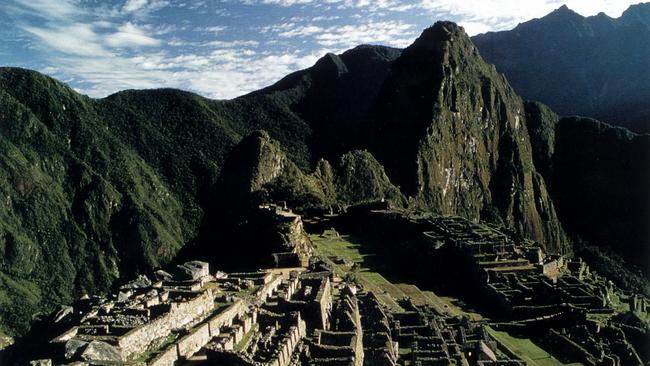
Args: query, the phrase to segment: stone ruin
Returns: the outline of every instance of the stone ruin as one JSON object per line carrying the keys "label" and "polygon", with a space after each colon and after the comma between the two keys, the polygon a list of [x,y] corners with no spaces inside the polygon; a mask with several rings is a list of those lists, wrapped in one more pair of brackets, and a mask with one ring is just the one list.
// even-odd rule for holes
{"label": "stone ruin", "polygon": [[355,284],[339,280],[333,284],[334,275],[321,260],[315,257],[307,268],[224,274],[211,274],[207,263],[194,261],[175,267],[170,273],[158,271],[153,280],[142,276],[120,287],[118,293],[106,298],[95,297],[78,300],[69,308],[62,309],[57,318],[69,328],[51,340],[51,358],[32,361],[34,365],[182,365],[192,360],[202,360],[211,364],[254,366],[325,365],[397,365],[406,357],[412,365],[431,365],[443,362],[491,362],[495,365],[505,365],[495,355],[495,344],[481,329],[481,325],[468,320],[447,318],[405,302],[404,312],[391,312],[371,293],[360,291]]}
{"label": "stone ruin", "polygon": [[278,268],[287,267],[304,267],[308,265],[309,258],[313,255],[313,246],[307,234],[305,233],[301,216],[292,212],[288,208],[272,204],[259,205],[259,210],[267,214],[275,221],[279,236],[282,238],[281,251],[272,253],[271,255],[274,266]]}
{"label": "stone ruin", "polygon": [[[214,276],[210,274],[208,263],[193,260],[173,269],[173,275],[159,270],[154,281],[142,276],[120,287],[119,292],[109,297],[82,298],[63,311],[56,318],[60,324],[68,325],[67,329],[50,341],[51,359],[33,362],[49,362],[57,365],[77,362],[93,364],[171,365],[190,358],[211,340],[218,340],[226,349],[233,346],[248,332],[256,321],[257,309],[255,303],[264,302],[268,296],[281,282],[278,277],[266,272]],[[233,286],[237,286],[241,291],[232,291]]]}
{"label": "stone ruin", "polygon": [[[33,365],[182,365],[197,361],[211,364],[253,366],[342,365],[350,366],[451,365],[518,366],[526,364],[488,333],[484,322],[471,321],[467,316],[452,316],[405,299],[399,300],[399,309],[386,307],[374,293],[365,291],[356,283],[337,277],[325,260],[312,256],[300,267],[278,268],[242,273],[211,272],[208,263],[193,260],[166,271],[158,270],[152,280],[143,275],[120,287],[116,294],[106,297],[84,297],[54,314],[54,320],[67,328],[50,341],[50,357],[32,361]],[[524,329],[544,333],[544,343],[569,359],[588,365],[640,365],[644,361],[637,351],[648,344],[648,332],[643,322],[635,316],[647,306],[645,299],[637,296],[624,297],[610,284],[590,273],[584,262],[549,256],[533,243],[515,243],[506,235],[457,218],[435,218],[419,223],[425,243],[434,250],[451,249],[465,257],[477,290],[490,299],[509,322],[492,321],[489,325],[497,329]],[[623,301],[636,312],[620,313],[611,309],[614,301]]]}
{"label": "stone ruin", "polygon": [[[434,268],[444,262],[445,272],[463,271],[462,281],[458,286],[464,287],[466,292],[477,293],[497,313],[497,319],[490,324],[493,328],[528,334],[546,345],[551,352],[566,360],[591,365],[642,365],[650,361],[650,331],[647,321],[647,298],[637,294],[627,294],[590,270],[582,260],[566,258],[560,255],[549,255],[536,243],[509,235],[495,228],[457,217],[436,217],[429,215],[408,214],[393,210],[372,210],[354,217],[364,225],[372,222],[375,226],[390,225],[405,233],[414,233],[409,239],[390,247],[390,255],[403,257],[415,253],[428,253],[411,259],[414,266]],[[449,278],[442,272],[441,281]]]}

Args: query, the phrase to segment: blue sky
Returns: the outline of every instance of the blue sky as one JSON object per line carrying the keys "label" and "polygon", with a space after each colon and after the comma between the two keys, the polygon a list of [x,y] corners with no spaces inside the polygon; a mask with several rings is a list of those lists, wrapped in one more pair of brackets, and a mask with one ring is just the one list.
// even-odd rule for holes
{"label": "blue sky", "polygon": [[409,1],[387,0],[147,0],[0,0],[0,65],[24,67],[37,70],[62,80],[80,92],[95,97],[103,97],[122,89],[172,87],[192,91],[210,98],[232,98],[271,84],[290,72],[308,67],[327,52],[339,53],[360,44],[367,43],[403,47],[411,43],[423,29],[439,20],[452,20],[462,25],[470,35],[493,30],[509,29],[523,21],[542,16],[564,4],[583,15],[593,15],[601,11],[617,18],[634,1],[616,0],[462,0],[415,0]]}

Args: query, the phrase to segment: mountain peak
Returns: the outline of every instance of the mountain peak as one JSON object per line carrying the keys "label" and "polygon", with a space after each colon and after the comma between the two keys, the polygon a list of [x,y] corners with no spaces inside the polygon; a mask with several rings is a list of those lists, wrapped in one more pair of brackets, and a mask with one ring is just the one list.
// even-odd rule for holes
{"label": "mountain peak", "polygon": [[625,10],[619,19],[620,20],[625,23],[641,23],[650,28],[650,2],[649,2],[632,5]]}
{"label": "mountain peak", "polygon": [[323,76],[336,78],[337,77],[348,72],[348,70],[345,64],[341,58],[337,55],[333,53],[328,53],[318,60],[314,66],[314,70],[318,73],[324,74]]}
{"label": "mountain peak", "polygon": [[541,20],[559,20],[557,19],[564,20],[575,18],[579,18],[584,19],[585,17],[574,11],[565,5],[562,6],[552,11],[552,12],[541,18]]}
{"label": "mountain peak", "polygon": [[455,23],[450,21],[439,21],[430,27],[424,30],[420,36],[414,43],[423,42],[436,42],[453,41],[455,36],[468,38],[463,28]]}
{"label": "mountain peak", "polygon": [[570,9],[567,5],[562,5],[562,6],[556,9],[552,12],[549,14],[573,15],[579,15],[579,14]]}
{"label": "mountain peak", "polygon": [[[424,30],[414,43],[405,49],[401,58],[409,59],[414,57],[422,61],[428,62],[427,57],[422,58],[425,54],[440,60],[436,62],[446,63],[452,57],[458,57],[462,58],[479,56],[473,44],[463,28],[455,23],[448,21],[439,21],[430,27]],[[452,54],[456,56],[448,56]]]}

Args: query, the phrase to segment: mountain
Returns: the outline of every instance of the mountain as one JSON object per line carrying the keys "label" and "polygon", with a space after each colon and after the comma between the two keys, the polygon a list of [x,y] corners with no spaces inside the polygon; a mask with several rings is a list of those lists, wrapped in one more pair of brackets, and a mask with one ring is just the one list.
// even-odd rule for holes
{"label": "mountain", "polygon": [[[58,81],[26,69],[0,68],[0,188],[2,200],[0,212],[0,292],[0,331],[13,335],[26,332],[32,315],[87,293],[105,292],[119,277],[128,277],[187,258],[209,260],[219,268],[245,266],[228,253],[240,255],[251,266],[265,259],[271,243],[265,233],[277,238],[279,234],[272,228],[257,231],[256,224],[273,222],[258,210],[260,202],[286,203],[300,212],[324,212],[385,199],[397,206],[488,221],[509,227],[518,236],[536,240],[552,252],[569,253],[573,250],[564,233],[565,219],[572,235],[585,235],[586,225],[572,224],[594,207],[577,200],[557,201],[581,190],[575,185],[562,192],[564,178],[589,183],[589,174],[603,174],[609,188],[624,187],[626,182],[606,166],[590,162],[597,173],[569,168],[589,156],[590,143],[575,144],[581,158],[572,162],[561,148],[582,137],[561,127],[566,125],[551,112],[535,111],[520,98],[494,67],[485,63],[461,27],[441,21],[425,31],[411,46],[402,51],[380,46],[359,46],[340,55],[327,54],[310,68],[291,74],[265,89],[232,100],[216,101],[178,90],[128,90],[97,100],[82,96]],[[618,133],[622,150],[635,141],[640,141],[631,153],[649,152],[646,141],[629,132]],[[636,172],[645,168],[643,160],[631,160],[626,167]],[[611,230],[622,235],[629,227],[623,223]],[[593,131],[610,131],[611,127],[601,124]],[[605,149],[610,140],[595,141]]]}
{"label": "mountain", "polygon": [[[309,145],[316,154],[330,160],[349,150],[367,149],[385,169],[387,176],[415,206],[440,213],[462,215],[476,220],[490,218],[510,225],[523,235],[533,238],[555,250],[563,250],[564,236],[542,178],[534,170],[526,128],[523,102],[497,72],[483,61],[463,30],[452,23],[440,22],[427,30],[410,46],[401,52],[381,47],[358,47],[339,56],[330,54],[318,61],[314,67],[290,76],[273,86],[252,95],[267,94],[286,101],[301,94],[304,98],[287,106],[314,129]],[[360,62],[358,58],[373,59],[375,66]]]}
{"label": "mountain", "polygon": [[611,126],[593,119],[578,117],[559,117],[541,103],[526,103],[526,113],[528,118],[535,165],[544,177],[556,205],[558,216],[564,227],[572,237],[579,238],[624,258],[626,262],[643,271],[645,277],[650,277],[650,264],[647,260],[650,256],[650,228],[647,224],[650,220],[650,168],[650,135],[637,135],[623,128]]}
{"label": "mountain", "polygon": [[508,31],[491,32],[471,37],[486,62],[496,65],[498,71],[504,73],[516,91],[527,99],[541,101],[561,115],[579,115],[591,117],[641,133],[650,133],[650,2],[630,6],[619,18],[613,19],[602,13],[595,16],[584,17],[563,6],[542,18],[527,21]]}

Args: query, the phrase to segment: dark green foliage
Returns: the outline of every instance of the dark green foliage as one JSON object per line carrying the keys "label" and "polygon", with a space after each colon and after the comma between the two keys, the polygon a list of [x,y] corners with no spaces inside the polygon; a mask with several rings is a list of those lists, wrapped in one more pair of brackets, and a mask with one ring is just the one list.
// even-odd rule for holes
{"label": "dark green foliage", "polygon": [[368,151],[353,151],[345,154],[341,157],[336,178],[337,190],[339,199],[342,203],[350,204],[367,201],[375,201],[379,199],[383,199],[391,201],[398,205],[403,205],[405,200],[398,188],[393,185],[387,177],[383,167]]}
{"label": "dark green foliage", "polygon": [[648,260],[650,253],[650,190],[650,135],[638,135],[619,127],[614,127],[592,119],[571,117],[557,119],[549,110],[538,105],[527,105],[527,111],[530,115],[532,143],[535,151],[535,164],[546,180],[557,207],[558,216],[569,234],[580,237],[592,244],[603,248],[604,252],[613,251],[630,263],[642,269],[646,277],[650,272]]}
{"label": "dark green foliage", "polygon": [[580,115],[592,117],[642,133],[650,133],[650,20],[650,2],[632,6],[615,20],[602,13],[585,18],[563,6],[544,17],[526,22],[509,31],[491,32],[475,36],[472,39],[487,62],[495,64],[498,70],[505,74],[517,92],[526,98],[540,101],[548,105],[556,112],[563,115]]}
{"label": "dark green foliage", "polygon": [[629,265],[629,261],[620,256],[618,253],[610,248],[590,245],[582,240],[577,240],[574,244],[575,254],[583,258],[589,265],[591,269],[611,280],[618,286],[623,289],[630,292],[643,294],[650,298],[650,282],[647,277],[639,270]]}

